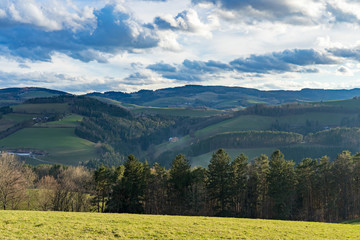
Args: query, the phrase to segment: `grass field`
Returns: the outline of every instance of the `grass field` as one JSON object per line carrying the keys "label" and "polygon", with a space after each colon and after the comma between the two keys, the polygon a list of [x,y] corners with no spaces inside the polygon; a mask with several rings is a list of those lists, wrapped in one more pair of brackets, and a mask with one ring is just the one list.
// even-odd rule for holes
{"label": "grass field", "polygon": [[21,114],[15,113],[11,113],[9,114],[3,115],[3,116],[0,120],[0,131],[4,131],[9,128],[23,121],[32,119],[35,116],[28,114]]}
{"label": "grass field", "polygon": [[36,116],[36,115],[29,114],[13,113],[8,113],[10,114],[3,115],[3,119],[11,121],[18,123],[22,121],[29,120]]}
{"label": "grass field", "polygon": [[72,115],[68,115],[61,119],[57,121],[53,121],[49,122],[36,124],[35,126],[42,127],[70,127],[74,128],[75,127],[82,121],[83,118],[84,117],[76,114],[70,114]]}
{"label": "grass field", "polygon": [[358,114],[333,113],[313,112],[309,112],[311,113],[288,115],[290,116],[275,117],[252,115],[245,115],[232,118],[196,131],[195,136],[201,139],[209,137],[216,135],[220,133],[237,131],[256,130],[268,130],[271,128],[271,124],[277,121],[281,124],[286,124],[291,127],[297,127],[306,125],[307,120],[311,120],[313,122],[317,122],[321,126],[340,126],[341,122],[344,117],[350,118],[356,118]]}
{"label": "grass field", "polygon": [[216,124],[211,125],[195,132],[195,136],[201,139],[219,134],[220,133],[237,131],[256,130],[266,130],[270,128],[274,118],[263,116],[245,115],[226,120]]}
{"label": "grass field", "polygon": [[1,239],[360,239],[360,225],[354,224],[343,224],[323,223],[248,219],[197,217],[173,216],[161,216],[121,214],[79,213],[51,212],[2,211],[0,211],[0,233]]}
{"label": "grass field", "polygon": [[36,98],[45,97],[50,97],[59,95],[60,94],[56,94],[44,91],[29,91],[31,92],[26,92],[22,94],[21,93],[21,98],[26,99]]}
{"label": "grass field", "polygon": [[77,137],[74,133],[74,128],[25,128],[5,138],[0,140],[0,145],[1,149],[26,149],[46,151],[47,155],[41,159],[51,162],[74,165],[78,164],[79,161],[84,161],[95,157],[95,144],[87,140]]}
{"label": "grass field", "polygon": [[342,109],[351,110],[360,110],[360,101],[357,99],[346,99],[345,100],[323,101],[325,102],[314,102],[311,104],[318,105],[330,106],[341,107]]}
{"label": "grass field", "polygon": [[223,112],[219,110],[215,110],[211,109],[212,110],[204,109],[197,109],[177,108],[170,108],[150,107],[140,107],[132,110],[132,112],[137,113],[157,114],[164,115],[176,116],[197,117],[205,117],[217,115],[223,113]]}

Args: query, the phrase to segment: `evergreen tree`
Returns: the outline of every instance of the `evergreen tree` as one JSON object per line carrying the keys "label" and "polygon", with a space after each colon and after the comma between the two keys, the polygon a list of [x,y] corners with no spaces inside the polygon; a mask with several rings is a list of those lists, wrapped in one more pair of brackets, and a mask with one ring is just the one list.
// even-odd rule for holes
{"label": "evergreen tree", "polygon": [[336,197],[335,207],[336,212],[335,219],[339,219],[342,220],[348,217],[352,217],[353,210],[351,202],[352,197],[353,181],[353,160],[350,151],[344,151],[340,154],[339,154],[333,163],[333,169],[332,167],[334,181],[335,185],[333,190],[335,191]]}
{"label": "evergreen tree", "polygon": [[231,160],[229,156],[224,149],[220,149],[215,153],[213,154],[208,167],[208,172],[207,187],[210,201],[214,211],[215,211],[215,215],[226,216],[230,215],[230,211],[231,201],[233,196],[232,181],[232,175]]}
{"label": "evergreen tree", "polygon": [[190,214],[193,215],[206,215],[207,213],[207,204],[206,183],[206,169],[199,167],[191,171],[191,178],[192,180],[189,192],[189,198],[190,210],[191,210]]}
{"label": "evergreen tree", "polygon": [[133,155],[129,155],[127,160],[124,165],[124,171],[123,176],[114,187],[112,195],[109,201],[108,208],[109,211],[114,212],[141,213],[145,210],[143,208],[144,192],[146,187],[145,182],[144,169],[143,164],[136,159]]}
{"label": "evergreen tree", "polygon": [[258,193],[257,216],[257,217],[264,218],[269,218],[269,205],[268,192],[269,184],[267,180],[268,175],[270,170],[269,165],[269,160],[267,155],[262,154],[260,157],[256,158],[254,163],[255,165],[258,178],[258,186],[257,184]]}
{"label": "evergreen tree", "polygon": [[262,155],[259,157],[255,158],[254,162],[249,166],[249,176],[247,181],[246,204],[246,217],[259,218],[269,218],[269,207],[268,190],[268,186],[267,177],[269,173],[269,161],[267,155]]}
{"label": "evergreen tree", "polygon": [[246,190],[248,174],[248,157],[243,154],[241,154],[241,155],[235,158],[231,164],[232,172],[232,179],[233,199],[233,203],[234,211],[236,216],[240,216],[245,214],[244,210],[246,197]]}
{"label": "evergreen tree", "polygon": [[354,213],[352,213],[356,216],[360,216],[360,153],[358,153],[353,156],[354,171],[353,169],[353,179],[354,183],[353,188],[353,195]]}
{"label": "evergreen tree", "polygon": [[316,199],[316,203],[318,211],[315,215],[315,221],[331,221],[331,213],[334,208],[334,199],[333,195],[334,183],[332,175],[332,164],[327,156],[323,156],[323,157],[319,159],[319,163],[317,169],[317,184],[316,188],[317,190]]}
{"label": "evergreen tree", "polygon": [[298,207],[297,205],[298,215],[299,219],[314,220],[315,204],[314,200],[316,193],[316,180],[317,162],[310,158],[305,158],[297,165],[296,170],[296,174],[298,183],[297,185]]}
{"label": "evergreen tree", "polygon": [[191,184],[191,166],[189,162],[184,155],[180,154],[179,153],[173,161],[170,168],[169,173],[169,187],[171,206],[172,213],[181,214],[186,210],[188,206],[187,197],[188,191]]}
{"label": "evergreen tree", "polygon": [[98,168],[94,172],[95,192],[95,197],[94,195],[93,203],[95,206],[98,212],[104,212],[105,208],[105,204],[109,197],[112,189],[112,186],[116,180],[116,176],[114,172],[109,168],[102,165]]}
{"label": "evergreen tree", "polygon": [[274,217],[278,219],[290,219],[292,216],[292,210],[294,198],[296,179],[294,168],[294,163],[291,161],[286,161],[283,154],[277,149],[272,155],[269,163],[270,167],[270,171],[267,179],[269,183],[269,195],[272,199],[274,204]]}
{"label": "evergreen tree", "polygon": [[165,214],[167,209],[167,204],[168,194],[167,190],[168,182],[168,176],[167,172],[164,167],[161,166],[156,162],[151,170],[150,175],[147,186],[146,203],[145,213],[154,214]]}

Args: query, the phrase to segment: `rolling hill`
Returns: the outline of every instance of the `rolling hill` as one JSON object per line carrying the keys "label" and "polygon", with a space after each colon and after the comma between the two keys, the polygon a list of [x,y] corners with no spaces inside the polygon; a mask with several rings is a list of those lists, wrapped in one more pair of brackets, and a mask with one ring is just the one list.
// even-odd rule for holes
{"label": "rolling hill", "polygon": [[143,90],[132,93],[114,92],[114,91],[102,93],[95,92],[87,94],[87,96],[116,100],[126,104],[134,104],[143,106],[160,107],[206,107],[216,109],[229,109],[234,108],[236,109],[256,104],[280,104],[294,102],[306,102],[325,101],[345,99],[349,99],[355,96],[360,96],[360,89],[342,90],[308,89],[303,89],[299,91],[287,91],[283,90],[271,91],[263,91],[255,89],[238,87],[210,86],[188,85],[182,87],[168,88],[156,90]]}
{"label": "rolling hill", "polygon": [[[91,94],[87,96],[75,96],[51,90],[37,89],[7,89],[7,94],[13,91],[15,96],[25,91],[21,104],[0,108],[0,150],[20,152],[33,152],[32,159],[26,159],[30,164],[57,163],[75,165],[92,161],[92,166],[102,163],[110,165],[119,164],[129,154],[134,154],[142,160],[147,160],[151,163],[158,162],[167,167],[177,154],[182,153],[189,158],[193,166],[207,166],[213,152],[220,148],[225,148],[233,158],[243,152],[252,159],[263,153],[270,154],[276,149],[280,149],[287,158],[298,162],[305,157],[319,158],[327,154],[332,160],[343,150],[360,151],[360,141],[357,139],[360,125],[360,100],[356,97],[346,100],[340,100],[288,103],[280,104],[280,102],[290,100],[295,96],[310,99],[306,94],[313,95],[315,99],[335,98],[357,94],[358,89],[348,90],[332,90],[272,91],[266,92],[241,88],[187,86],[180,88],[152,91],[141,91],[133,94],[117,93]],[[151,106],[162,101],[170,103],[169,96],[178,92],[180,97],[185,95],[190,98],[197,98],[201,94],[203,100],[214,98],[213,105],[219,108],[215,94],[227,94],[229,99],[236,99],[232,94],[239,90],[258,95],[277,96],[276,105],[266,104],[257,104],[245,107],[236,104],[238,109],[215,109],[204,105],[194,106],[193,102],[187,106]],[[211,90],[213,94],[202,94]]]}
{"label": "rolling hill", "polygon": [[33,164],[52,163],[71,165],[76,165],[82,162],[96,157],[96,152],[95,143],[79,137],[75,135],[75,128],[79,125],[82,120],[83,116],[72,113],[69,103],[48,103],[36,104],[27,102],[27,103],[11,107],[12,111],[2,116],[0,120],[0,128],[2,135],[0,142],[0,149],[13,152],[21,153],[29,156],[25,162]]}
{"label": "rolling hill", "polygon": [[19,104],[29,99],[39,97],[49,97],[67,94],[69,94],[65,92],[43,88],[31,87],[27,87],[25,88],[12,88],[0,89],[0,107],[2,106],[6,106]]}

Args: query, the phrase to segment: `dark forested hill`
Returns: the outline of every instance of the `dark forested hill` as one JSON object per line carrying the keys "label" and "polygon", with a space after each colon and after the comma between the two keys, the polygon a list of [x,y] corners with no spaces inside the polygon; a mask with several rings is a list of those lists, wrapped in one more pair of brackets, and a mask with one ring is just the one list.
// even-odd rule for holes
{"label": "dark forested hill", "polygon": [[60,91],[43,88],[31,87],[27,87],[25,88],[12,88],[0,89],[0,106],[7,106],[21,103],[29,99],[39,97],[50,97],[52,96],[68,94],[68,93]]}
{"label": "dark forested hill", "polygon": [[145,106],[160,107],[206,107],[218,109],[222,109],[244,107],[251,105],[260,103],[271,104],[280,104],[290,102],[301,102],[324,101],[332,100],[349,99],[360,95],[360,89],[342,90],[308,89],[303,89],[299,91],[288,91],[284,90],[270,91],[263,91],[255,89],[238,87],[212,86],[187,85],[182,87],[168,88],[156,90],[142,90],[133,93],[113,92],[98,93],[98,92],[87,94],[89,96],[103,97],[127,103]]}

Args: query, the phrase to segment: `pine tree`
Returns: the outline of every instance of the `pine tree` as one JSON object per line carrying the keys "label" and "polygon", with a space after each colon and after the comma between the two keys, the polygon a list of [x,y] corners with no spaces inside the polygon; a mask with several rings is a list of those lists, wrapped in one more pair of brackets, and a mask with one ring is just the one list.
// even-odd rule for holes
{"label": "pine tree", "polygon": [[208,167],[208,174],[207,187],[209,196],[215,215],[226,216],[230,215],[230,211],[231,201],[233,196],[232,181],[232,175],[231,160],[229,156],[224,149],[220,149],[215,153],[213,154]]}
{"label": "pine tree", "polygon": [[116,182],[116,175],[114,171],[110,168],[109,168],[102,165],[98,168],[94,172],[95,192],[95,197],[94,195],[93,203],[95,206],[98,212],[104,212],[105,210],[105,204],[109,197],[112,189],[113,184]]}
{"label": "pine tree", "polygon": [[183,214],[188,207],[187,196],[188,198],[188,191],[191,184],[191,166],[189,162],[184,155],[180,154],[179,153],[173,161],[170,168],[169,173],[169,185],[170,199],[172,208],[172,212],[178,214]]}
{"label": "pine tree", "polygon": [[246,193],[246,189],[248,174],[248,157],[243,154],[241,154],[241,155],[235,158],[231,164],[232,172],[232,181],[233,195],[234,193],[233,199],[233,203],[234,211],[236,216],[240,216],[245,214],[244,210],[245,208]]}
{"label": "pine tree", "polygon": [[144,169],[143,164],[136,159],[133,155],[129,155],[127,160],[124,165],[124,171],[123,176],[114,187],[111,197],[110,197],[107,210],[113,212],[141,213],[144,212],[143,205],[144,196],[144,192],[146,187],[145,182]]}
{"label": "pine tree", "polygon": [[291,217],[295,191],[296,179],[294,168],[294,163],[291,161],[286,161],[283,154],[277,149],[272,155],[269,163],[270,167],[270,171],[267,179],[269,183],[269,195],[272,199],[274,204],[274,217],[278,219],[290,219]]}
{"label": "pine tree", "polygon": [[299,219],[310,220],[314,220],[315,209],[315,205],[316,185],[316,180],[317,162],[310,158],[305,158],[297,165],[296,170],[296,174],[298,183],[297,185],[298,207],[297,205],[298,215]]}

